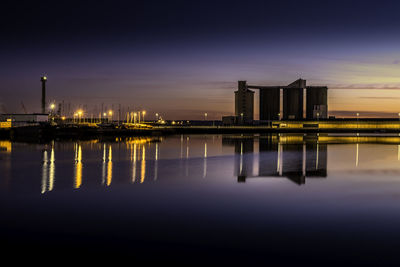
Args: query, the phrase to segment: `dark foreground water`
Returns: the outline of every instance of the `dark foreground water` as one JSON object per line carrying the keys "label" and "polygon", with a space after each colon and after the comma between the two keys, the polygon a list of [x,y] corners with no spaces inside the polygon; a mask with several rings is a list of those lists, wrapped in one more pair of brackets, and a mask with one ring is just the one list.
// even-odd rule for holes
{"label": "dark foreground water", "polygon": [[58,261],[85,258],[93,262],[128,260],[129,265],[173,262],[188,265],[201,264],[214,265],[268,263],[272,266],[289,265],[365,265],[380,266],[390,264],[397,265],[400,250],[400,137],[315,137],[293,136],[191,135],[156,138],[133,138],[125,140],[58,141],[42,144],[0,142],[0,223],[2,255],[32,256],[46,261],[53,256],[58,256]]}

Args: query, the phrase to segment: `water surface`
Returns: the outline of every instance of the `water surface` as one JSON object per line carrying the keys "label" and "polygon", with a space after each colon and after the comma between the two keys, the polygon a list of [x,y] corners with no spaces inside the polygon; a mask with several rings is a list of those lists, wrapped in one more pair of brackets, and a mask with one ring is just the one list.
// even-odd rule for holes
{"label": "water surface", "polygon": [[190,265],[194,263],[239,263],[266,262],[275,266],[288,264],[321,265],[347,263],[381,265],[395,262],[400,241],[400,137],[371,136],[367,137],[338,136],[268,135],[184,135],[164,137],[74,141],[54,141],[43,143],[21,143],[0,141],[1,232],[3,241],[10,251],[22,254],[37,248],[45,252],[68,254],[77,250],[83,255],[92,255],[104,250],[110,255],[129,256],[133,262],[172,261]]}

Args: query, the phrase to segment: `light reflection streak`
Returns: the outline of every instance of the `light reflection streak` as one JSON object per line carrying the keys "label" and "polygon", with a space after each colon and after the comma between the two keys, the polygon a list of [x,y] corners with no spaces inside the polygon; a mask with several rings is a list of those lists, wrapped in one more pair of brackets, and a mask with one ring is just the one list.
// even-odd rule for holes
{"label": "light reflection streak", "polygon": [[50,156],[50,161],[48,158],[48,151],[46,150],[43,151],[43,156],[42,175],[42,186],[41,193],[43,194],[48,191],[52,191],[54,187],[55,173],[55,157],[54,142],[53,142],[51,147]]}
{"label": "light reflection streak", "polygon": [[145,150],[146,152],[144,144],[142,147],[142,153],[141,170],[141,179],[140,183],[143,183],[145,179],[146,169]]}
{"label": "light reflection streak", "polygon": [[183,135],[181,135],[180,144],[180,157],[182,160],[183,156]]}
{"label": "light reflection streak", "polygon": [[43,157],[42,174],[42,188],[41,192],[43,195],[46,191],[47,183],[47,169],[48,159],[47,152],[45,149],[43,152]]}
{"label": "light reflection streak", "polygon": [[80,144],[76,144],[75,155],[76,155],[75,162],[75,183],[74,187],[75,189],[79,189],[82,183],[82,149]]}
{"label": "light reflection streak", "polygon": [[106,144],[104,144],[103,147],[103,155],[102,170],[102,185],[106,184],[105,183],[106,175]]}
{"label": "light reflection streak", "polygon": [[185,172],[186,178],[189,174],[189,137],[187,137],[186,140],[187,141],[186,144],[186,157]]}
{"label": "light reflection streak", "polygon": [[113,168],[112,161],[112,147],[110,144],[109,147],[108,161],[107,168],[107,186],[110,186],[112,181],[112,166]]}
{"label": "light reflection streak", "polygon": [[203,178],[205,178],[207,174],[207,142],[205,142],[204,153],[204,159],[203,174]]}
{"label": "light reflection streak", "polygon": [[356,168],[358,166],[359,162],[359,145],[357,142],[356,147]]}
{"label": "light reflection streak", "polygon": [[48,190],[51,191],[52,191],[54,187],[55,173],[55,159],[54,142],[52,145],[50,158],[49,175],[49,185]]}
{"label": "light reflection streak", "polygon": [[243,166],[243,143],[241,140],[240,147],[240,162],[239,173],[242,174]]}
{"label": "light reflection streak", "polygon": [[133,159],[132,175],[132,183],[134,183],[136,179],[136,175],[137,169],[136,165],[137,159],[137,145],[135,144],[133,144],[133,157],[132,161]]}
{"label": "light reflection streak", "polygon": [[316,151],[316,164],[315,169],[318,170],[319,162],[319,143],[317,140]]}
{"label": "light reflection streak", "polygon": [[158,176],[158,158],[159,150],[158,143],[156,143],[155,156],[154,171],[154,180],[157,180]]}

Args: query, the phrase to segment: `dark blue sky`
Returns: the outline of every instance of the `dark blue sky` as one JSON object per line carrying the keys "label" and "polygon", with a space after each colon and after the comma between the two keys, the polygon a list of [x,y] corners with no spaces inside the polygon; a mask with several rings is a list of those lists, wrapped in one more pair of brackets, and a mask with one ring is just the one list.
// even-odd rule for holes
{"label": "dark blue sky", "polygon": [[[166,117],[184,119],[200,118],[204,112],[208,112],[210,119],[233,113],[233,90],[238,79],[245,79],[251,83],[286,84],[300,77],[307,79],[310,84],[326,84],[331,88],[340,88],[330,93],[331,110],[335,110],[339,113],[355,111],[397,113],[395,100],[400,100],[400,94],[394,89],[400,87],[400,15],[400,2],[396,1],[64,1],[7,1],[0,10],[1,48],[1,108],[11,112],[21,112],[20,101],[24,102],[29,111],[38,111],[40,106],[40,75],[48,75],[49,100],[70,102],[74,109],[79,105],[87,105],[87,114],[96,112],[94,105],[116,106],[120,103],[127,107],[162,113]],[[385,109],[380,109],[376,104],[376,99],[380,99]],[[356,107],[350,104],[356,100],[360,104]],[[359,88],[369,88],[360,94]]]}

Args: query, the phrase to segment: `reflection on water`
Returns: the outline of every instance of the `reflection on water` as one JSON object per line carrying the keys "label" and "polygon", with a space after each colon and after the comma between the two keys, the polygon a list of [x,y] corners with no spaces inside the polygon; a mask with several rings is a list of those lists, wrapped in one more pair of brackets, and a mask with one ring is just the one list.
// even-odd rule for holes
{"label": "reflection on water", "polygon": [[54,186],[55,174],[55,155],[54,142],[52,142],[50,152],[50,161],[48,158],[48,152],[47,150],[43,150],[43,155],[42,176],[42,188],[41,192],[42,194],[46,192],[47,191],[52,191]]}
{"label": "reflection on water", "polygon": [[289,179],[299,185],[304,184],[306,177],[327,177],[327,144],[320,144],[318,140],[303,141],[303,137],[287,138],[278,138],[278,136],[261,136],[258,140],[258,173],[254,173],[255,144],[254,143],[255,139],[251,136],[237,136],[235,137],[224,137],[222,142],[226,145],[233,145],[235,148],[235,174],[238,178],[238,182],[245,182],[247,178],[258,177],[284,177]]}
{"label": "reflection on water", "polygon": [[[370,256],[379,251],[374,265],[379,266],[392,247],[395,253],[389,253],[397,262],[400,218],[399,196],[400,186],[400,137],[366,137],[287,135],[181,135],[164,137],[67,141],[56,141],[48,143],[1,143],[0,158],[0,194],[3,219],[0,225],[6,245],[15,243],[21,256],[38,246],[42,251],[71,249],[64,256],[78,251],[103,251],[105,247],[110,256],[114,250],[118,256],[134,251],[138,255],[143,255],[146,262],[157,254],[162,261],[184,248],[186,254],[192,251],[185,264],[200,255],[211,255],[206,262],[212,262],[219,254],[224,264],[228,258],[236,261],[236,255],[246,255],[245,262],[256,252],[255,258],[270,260],[272,254],[280,264],[284,255],[290,255],[295,263],[287,266],[298,265],[299,255],[310,258],[318,264],[332,258],[332,252],[351,252],[349,259],[363,258],[371,266]],[[338,260],[336,266],[350,260]],[[26,250],[19,249],[26,242]]]}
{"label": "reflection on water", "polygon": [[82,171],[83,167],[82,160],[82,149],[81,144],[76,143],[75,146],[75,180],[74,189],[75,187],[77,189],[81,187],[82,181]]}
{"label": "reflection on water", "polygon": [[[13,178],[12,166],[22,164],[19,157],[24,158],[25,149],[40,148],[41,154],[40,174],[42,194],[53,191],[59,185],[65,188],[65,179],[71,179],[73,189],[79,189],[83,186],[98,184],[109,187],[116,183],[127,183],[140,184],[173,178],[192,179],[211,177],[233,175],[240,184],[251,178],[285,178],[299,185],[305,184],[308,178],[326,178],[328,174],[328,152],[334,153],[331,161],[347,160],[339,164],[334,162],[331,166],[332,169],[340,169],[340,164],[353,170],[360,169],[361,160],[372,161],[371,156],[376,155],[375,160],[386,159],[387,153],[368,153],[367,149],[389,148],[395,151],[393,155],[396,161],[400,161],[400,137],[387,137],[379,136],[367,137],[283,135],[197,135],[187,136],[182,135],[160,138],[132,138],[103,141],[97,140],[59,143],[54,141],[48,144],[19,144],[4,141],[0,142],[3,174],[2,183]],[[387,160],[378,165],[367,164],[363,167],[384,168]],[[34,155],[24,162],[34,163],[38,161]],[[25,169],[27,174],[32,175],[33,170]],[[340,145],[340,149],[334,149]]]}

